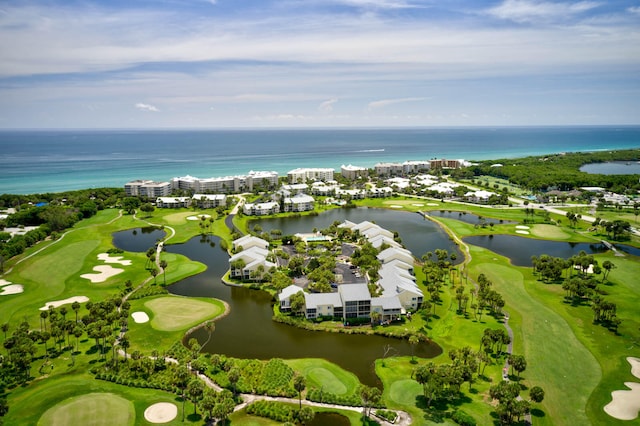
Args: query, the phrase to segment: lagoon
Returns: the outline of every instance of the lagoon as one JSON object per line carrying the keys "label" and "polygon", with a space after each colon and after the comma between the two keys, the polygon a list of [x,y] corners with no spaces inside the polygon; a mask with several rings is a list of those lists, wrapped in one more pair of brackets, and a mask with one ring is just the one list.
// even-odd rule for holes
{"label": "lagoon", "polygon": [[[211,353],[218,353],[233,357],[266,359],[275,358],[291,359],[300,358],[324,358],[357,375],[361,382],[371,386],[381,386],[374,370],[374,360],[384,357],[386,349],[390,348],[388,355],[411,355],[412,349],[407,341],[379,336],[308,331],[272,321],[272,297],[266,292],[239,287],[228,286],[222,283],[221,278],[228,269],[228,254],[220,248],[220,239],[215,236],[200,237],[196,236],[186,243],[165,246],[165,251],[184,255],[192,260],[204,263],[208,267],[205,272],[185,279],[169,287],[170,293],[193,297],[214,297],[228,302],[232,311],[228,316],[216,321],[216,330],[204,350]],[[135,243],[138,238],[146,234],[129,230],[114,234],[119,236],[115,247],[130,251],[132,247],[144,246],[143,251],[150,247]],[[417,357],[433,358],[443,351],[435,342],[418,344],[414,352]],[[204,330],[200,329],[185,337],[185,341],[193,337],[201,343],[205,342],[208,336]],[[408,217],[420,216],[406,213]]]}

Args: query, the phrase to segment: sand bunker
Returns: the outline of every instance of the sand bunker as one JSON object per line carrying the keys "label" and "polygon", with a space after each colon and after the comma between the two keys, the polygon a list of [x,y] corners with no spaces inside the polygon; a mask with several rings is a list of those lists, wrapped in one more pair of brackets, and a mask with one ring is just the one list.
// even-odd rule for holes
{"label": "sand bunker", "polygon": [[416,203],[418,204],[412,204],[412,206],[418,206],[416,207],[424,206],[424,204]]}
{"label": "sand bunker", "polygon": [[528,230],[531,228],[528,226],[522,225],[518,225],[514,227],[517,229]]}
{"label": "sand bunker", "polygon": [[90,273],[82,274],[81,277],[89,280],[93,283],[98,283],[103,282],[112,277],[124,271],[124,270],[119,268],[115,268],[109,265],[100,265],[93,268],[96,273]]}
{"label": "sand bunker", "polygon": [[194,221],[201,220],[202,216],[203,217],[207,219],[211,217],[211,216],[207,214],[202,214],[204,215],[192,216],[188,216],[186,219],[190,221]]}
{"label": "sand bunker", "polygon": [[44,306],[38,309],[42,311],[47,310],[48,310],[51,305],[55,308],[66,304],[70,304],[76,302],[83,303],[89,301],[89,298],[85,296],[74,296],[76,297],[71,297],[66,299],[54,301],[46,302]]}
{"label": "sand bunker", "polygon": [[392,205],[389,207],[394,208],[403,208],[403,206],[397,205]]}
{"label": "sand bunker", "polygon": [[10,282],[3,279],[0,279],[0,296],[5,295],[9,295],[22,293],[24,290],[23,286],[19,284],[14,284]]}
{"label": "sand bunker", "polygon": [[437,206],[440,204],[436,203],[427,203],[428,206]]}
{"label": "sand bunker", "polygon": [[523,234],[526,235],[530,234],[529,231],[521,230],[516,230],[515,232],[519,234]]}
{"label": "sand bunker", "polygon": [[177,417],[177,407],[175,404],[163,402],[164,403],[157,403],[150,406],[144,411],[144,416],[147,421],[151,423],[165,423],[171,421]]}
{"label": "sand bunker", "polygon": [[[638,413],[640,410],[640,383],[630,382],[623,383],[631,390],[618,390],[612,392],[612,402],[608,404],[604,407],[604,411],[611,416],[620,420],[632,420],[638,417]],[[640,379],[640,358],[627,357],[627,361],[631,364],[631,373],[636,377]]]}
{"label": "sand bunker", "polygon": [[132,264],[132,260],[123,260],[123,256],[111,256],[107,253],[101,253],[97,255],[98,259],[104,262],[104,263],[111,264],[115,263],[127,266]]}
{"label": "sand bunker", "polygon": [[149,321],[149,317],[146,312],[138,311],[131,314],[131,315],[135,323],[145,323]]}

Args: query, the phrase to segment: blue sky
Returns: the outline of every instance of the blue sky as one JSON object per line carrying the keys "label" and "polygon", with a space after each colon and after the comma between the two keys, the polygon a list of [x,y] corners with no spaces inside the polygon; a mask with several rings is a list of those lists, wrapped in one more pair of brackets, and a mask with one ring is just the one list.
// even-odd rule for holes
{"label": "blue sky", "polygon": [[540,0],[426,0],[115,0],[105,1],[55,0],[23,1],[3,0],[0,4],[0,128],[196,128],[450,126],[640,124],[640,0]]}

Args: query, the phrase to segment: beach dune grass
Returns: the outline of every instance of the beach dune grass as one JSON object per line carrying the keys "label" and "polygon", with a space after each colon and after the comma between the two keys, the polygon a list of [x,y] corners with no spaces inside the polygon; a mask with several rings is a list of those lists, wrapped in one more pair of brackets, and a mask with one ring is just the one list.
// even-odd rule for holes
{"label": "beach dune grass", "polygon": [[214,317],[224,312],[224,307],[218,303],[209,303],[205,301],[192,298],[187,298],[175,296],[164,296],[155,298],[144,302],[144,306],[152,312],[152,318],[150,324],[154,329],[162,331],[174,331],[183,330],[196,325],[206,320]]}
{"label": "beach dune grass", "polygon": [[55,426],[78,425],[92,426],[131,425],[135,424],[136,415],[133,403],[119,396],[112,393],[90,393],[85,395],[70,398],[65,400],[46,411],[38,423],[38,425]]}

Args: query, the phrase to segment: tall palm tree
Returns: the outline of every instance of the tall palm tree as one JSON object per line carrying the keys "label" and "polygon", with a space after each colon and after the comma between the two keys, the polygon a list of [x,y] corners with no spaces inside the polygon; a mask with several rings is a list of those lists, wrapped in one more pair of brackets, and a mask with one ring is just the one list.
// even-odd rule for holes
{"label": "tall palm tree", "polygon": [[161,260],[159,264],[160,268],[162,269],[163,275],[163,284],[166,285],[166,269],[168,265],[167,261],[165,260]]}

